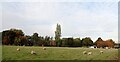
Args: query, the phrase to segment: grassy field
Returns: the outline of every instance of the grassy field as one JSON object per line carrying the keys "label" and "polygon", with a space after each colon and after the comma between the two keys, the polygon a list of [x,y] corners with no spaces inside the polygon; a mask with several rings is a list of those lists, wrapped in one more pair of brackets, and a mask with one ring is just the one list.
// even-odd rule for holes
{"label": "grassy field", "polygon": [[[85,48],[79,47],[75,48],[69,47],[46,47],[46,50],[43,50],[43,48],[38,46],[31,46],[33,47],[25,46],[3,46],[2,49],[3,56],[2,57],[3,60],[116,60],[118,57],[118,51],[117,49],[96,49]],[[90,55],[85,55],[84,56],[83,51],[90,51],[93,53]],[[34,55],[30,54],[32,50],[36,51],[36,55]],[[100,51],[102,50],[103,52],[103,54],[100,54]],[[20,48],[20,51],[15,50],[18,48]]]}

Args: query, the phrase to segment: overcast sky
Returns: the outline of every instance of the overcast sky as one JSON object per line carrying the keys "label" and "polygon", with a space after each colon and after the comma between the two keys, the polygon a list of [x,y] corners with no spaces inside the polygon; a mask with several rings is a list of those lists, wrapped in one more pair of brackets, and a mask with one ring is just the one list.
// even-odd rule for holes
{"label": "overcast sky", "polygon": [[2,31],[8,29],[13,28],[22,29],[26,36],[27,35],[31,35],[36,32],[41,36],[45,36],[46,35],[50,36],[54,36],[54,32],[56,27],[56,25],[58,22],[61,26],[62,33],[62,37],[78,37],[82,38],[87,37],[91,37],[93,41],[97,40],[98,37],[100,37],[104,40],[110,39],[110,38],[116,41],[118,40],[118,3],[116,2],[5,2],[3,3],[2,4]]}

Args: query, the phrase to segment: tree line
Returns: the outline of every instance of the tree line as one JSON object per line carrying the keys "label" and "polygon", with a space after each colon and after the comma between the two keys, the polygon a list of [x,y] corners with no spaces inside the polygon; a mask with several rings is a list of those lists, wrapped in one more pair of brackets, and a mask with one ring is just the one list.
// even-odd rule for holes
{"label": "tree line", "polygon": [[22,30],[18,29],[13,29],[7,30],[0,32],[0,36],[2,33],[2,37],[0,39],[2,40],[2,44],[5,45],[9,45],[24,46],[22,45],[29,46],[51,46],[66,47],[87,47],[95,45],[98,47],[113,47],[115,43],[113,43],[115,42],[111,39],[104,41],[99,37],[94,43],[90,37],[81,38],[83,39],[77,38],[72,38],[74,37],[68,38],[62,38],[61,40],[60,35],[61,37],[60,28],[59,30],[60,27],[59,25],[59,28],[56,29],[59,29],[54,32],[56,33],[55,36],[55,40],[53,40],[53,37],[48,36],[46,36],[42,37],[44,36],[39,36],[39,34],[37,33],[33,33],[33,35],[29,36],[24,34],[24,32]]}

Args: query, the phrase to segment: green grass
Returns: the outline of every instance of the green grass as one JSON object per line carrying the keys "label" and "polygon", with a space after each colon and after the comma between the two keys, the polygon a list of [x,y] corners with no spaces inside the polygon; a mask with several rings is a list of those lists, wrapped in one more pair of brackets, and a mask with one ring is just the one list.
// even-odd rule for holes
{"label": "green grass", "polygon": [[[116,49],[95,49],[85,48],[79,47],[75,48],[69,47],[46,47],[46,50],[43,50],[42,47],[36,46],[29,47],[27,46],[2,46],[2,54],[3,52],[2,57],[2,59],[5,60],[116,60],[116,59],[118,56],[118,50]],[[85,55],[84,56],[83,51],[90,51],[94,53],[91,55]],[[35,55],[30,54],[32,50],[36,51],[37,54]],[[104,51],[104,53],[102,54],[100,54],[100,50]],[[15,50],[19,47],[20,49],[20,51]]]}

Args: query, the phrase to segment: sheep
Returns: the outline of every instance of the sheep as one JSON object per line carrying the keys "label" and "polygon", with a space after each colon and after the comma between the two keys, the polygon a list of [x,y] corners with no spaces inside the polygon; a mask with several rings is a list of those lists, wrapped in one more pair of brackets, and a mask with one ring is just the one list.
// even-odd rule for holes
{"label": "sheep", "polygon": [[44,48],[43,46],[43,50],[46,50],[45,46]]}
{"label": "sheep", "polygon": [[88,52],[88,55],[91,55],[92,53],[93,52]]}
{"label": "sheep", "polygon": [[101,55],[103,52],[104,51],[100,51]]}
{"label": "sheep", "polygon": [[17,48],[17,51],[20,51],[20,48]]}
{"label": "sheep", "polygon": [[108,47],[105,48],[108,49]]}
{"label": "sheep", "polygon": [[31,53],[32,54],[36,54],[36,52],[32,50]]}
{"label": "sheep", "polygon": [[83,51],[83,54],[87,54],[87,51]]}

